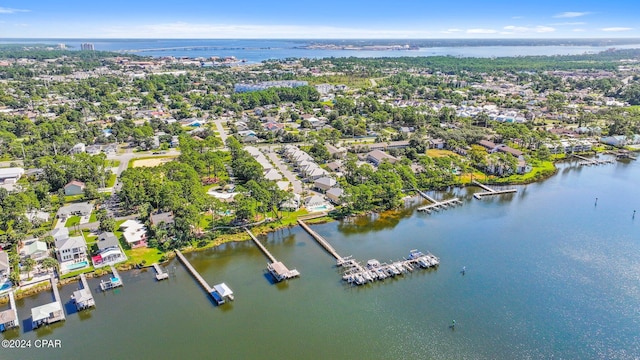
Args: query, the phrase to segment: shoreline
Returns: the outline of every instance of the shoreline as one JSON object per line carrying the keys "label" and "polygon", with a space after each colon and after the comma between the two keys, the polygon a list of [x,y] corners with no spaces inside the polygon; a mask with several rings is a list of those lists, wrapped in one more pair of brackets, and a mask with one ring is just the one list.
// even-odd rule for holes
{"label": "shoreline", "polygon": [[[202,247],[197,247],[191,246],[179,250],[184,253],[204,251],[229,243],[236,242],[243,242],[252,239],[246,234],[239,239],[231,238],[224,238],[236,234],[223,234],[217,239]],[[41,292],[51,290],[50,282],[44,281],[43,282],[34,284],[30,287],[26,289],[14,290],[15,299],[18,300],[35,295]],[[526,185],[547,180],[558,173],[558,169],[555,164],[559,162],[568,161],[567,157],[552,160],[555,171],[537,178],[533,178],[526,181],[518,182],[487,182],[487,184],[494,185]],[[274,223],[264,224],[260,226],[258,231],[252,230],[256,236],[265,235],[283,229],[299,226],[298,222],[284,225],[271,227]],[[340,219],[333,218],[326,214],[319,216],[313,217],[313,213],[301,216],[301,218],[312,216],[304,221],[310,225],[322,224],[336,221]],[[114,265],[118,271],[129,271],[137,269],[140,270],[152,267],[152,264],[146,264],[142,266],[128,262],[124,262],[119,264]],[[353,218],[369,215],[373,213],[385,213],[396,214],[400,212],[399,208],[385,211],[373,211],[345,216],[341,219]],[[87,278],[94,278],[103,276],[110,272],[102,269],[84,273]],[[58,280],[59,287],[78,281],[79,275]],[[172,260],[176,257],[174,249],[164,254],[165,261],[159,264],[165,264]],[[447,186],[462,187],[475,186],[471,182]],[[8,304],[8,297],[3,296],[0,300],[0,305]],[[442,189],[431,189],[431,191],[442,191]]]}

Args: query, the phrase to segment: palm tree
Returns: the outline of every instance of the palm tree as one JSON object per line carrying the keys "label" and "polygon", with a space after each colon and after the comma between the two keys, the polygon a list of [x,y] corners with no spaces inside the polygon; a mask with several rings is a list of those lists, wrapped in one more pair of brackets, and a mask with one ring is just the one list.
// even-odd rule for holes
{"label": "palm tree", "polygon": [[59,268],[59,264],[57,260],[53,258],[48,257],[44,259],[43,259],[41,265],[46,269],[51,269],[58,270]]}
{"label": "palm tree", "polygon": [[36,261],[33,259],[29,257],[24,260],[23,265],[28,274],[28,278],[31,278],[30,272],[33,270],[36,264]]}

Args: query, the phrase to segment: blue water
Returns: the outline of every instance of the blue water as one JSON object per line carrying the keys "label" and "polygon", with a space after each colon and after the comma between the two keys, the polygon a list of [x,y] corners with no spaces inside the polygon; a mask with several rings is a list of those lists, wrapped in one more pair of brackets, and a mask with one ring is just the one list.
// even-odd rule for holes
{"label": "blue water", "polygon": [[74,270],[86,267],[88,264],[89,263],[87,261],[79,262],[79,263],[70,264],[66,266],[68,270]]}
{"label": "blue water", "polygon": [[[558,45],[544,46],[471,46],[427,47],[416,50],[399,50],[379,51],[345,50],[303,49],[299,48],[308,44],[304,41],[284,40],[226,40],[168,39],[41,39],[27,40],[23,39],[9,40],[0,40],[0,43],[42,43],[54,45],[63,43],[72,49],[79,49],[81,43],[90,42],[94,44],[96,50],[113,51],[130,51],[139,55],[159,57],[163,56],[186,57],[207,57],[216,56],[221,57],[234,56],[239,60],[245,60],[250,63],[260,62],[269,59],[304,58],[348,57],[361,57],[436,56],[487,57],[540,55],[571,55],[600,52],[608,49],[613,46]],[[614,45],[617,49],[640,48],[640,44]]]}

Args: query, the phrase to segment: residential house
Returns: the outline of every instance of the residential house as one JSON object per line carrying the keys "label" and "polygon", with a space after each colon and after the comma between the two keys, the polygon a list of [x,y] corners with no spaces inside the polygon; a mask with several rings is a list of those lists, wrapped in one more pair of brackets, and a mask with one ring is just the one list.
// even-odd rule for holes
{"label": "residential house", "polygon": [[92,257],[93,264],[97,267],[109,265],[126,260],[126,257],[121,248],[118,240],[114,233],[110,232],[104,232],[98,236],[97,241],[98,253]]}
{"label": "residential house", "polygon": [[69,237],[69,228],[63,227],[59,228],[57,228],[51,231],[51,234],[55,241],[61,240]]}
{"label": "residential house", "polygon": [[101,153],[101,146],[99,145],[92,145],[86,147],[86,153],[90,155],[96,155]]}
{"label": "residential house", "polygon": [[55,241],[56,255],[60,263],[71,261],[78,262],[86,260],[87,250],[86,242],[82,236],[74,236]]}
{"label": "residential house", "polygon": [[146,247],[147,245],[147,235],[145,226],[137,220],[127,220],[119,226],[123,231],[123,236],[125,240],[131,248]]}
{"label": "residential house", "polygon": [[267,180],[277,181],[282,179],[282,175],[275,169],[270,169],[264,174],[264,178]]}
{"label": "residential house", "polygon": [[347,149],[340,147],[336,147],[330,144],[326,144],[326,147],[328,151],[332,158],[339,159],[343,158],[345,157],[347,153]]}
{"label": "residential house", "polygon": [[160,228],[164,227],[165,228],[172,226],[173,226],[174,222],[175,222],[173,213],[171,212],[162,212],[164,213],[152,214],[150,216],[150,224],[153,226]]}
{"label": "residential house", "polygon": [[241,138],[241,142],[244,143],[249,143],[254,144],[258,142],[258,138],[254,135],[249,135]]}
{"label": "residential house", "polygon": [[429,142],[429,148],[434,149],[444,149],[445,145],[445,141],[443,139],[439,139],[430,139]]}
{"label": "residential house", "polygon": [[0,168],[0,181],[4,183],[14,183],[18,181],[25,173],[25,170],[22,168],[14,167],[11,167],[7,168]]}
{"label": "residential house", "polygon": [[622,147],[626,145],[627,145],[627,137],[623,135],[618,135],[614,136],[609,136],[601,138],[600,141],[601,142],[605,144],[617,147]]}
{"label": "residential house", "polygon": [[74,145],[70,151],[72,154],[76,154],[83,153],[86,151],[86,148],[84,143],[76,143],[78,144]]}
{"label": "residential house", "polygon": [[314,181],[314,188],[324,192],[336,185],[336,180],[332,178],[328,177],[322,177]]}
{"label": "residential house", "polygon": [[10,273],[10,265],[8,253],[6,251],[0,250],[0,282],[7,279]]}
{"label": "residential house", "polygon": [[318,195],[313,195],[305,200],[305,207],[310,211],[316,211],[320,210],[321,211],[326,209],[327,203],[323,197]]}
{"label": "residential house", "polygon": [[297,211],[300,207],[301,203],[301,199],[299,194],[297,194],[293,193],[293,196],[289,199],[283,202],[279,205],[279,208],[283,210],[293,211]]}
{"label": "residential house", "polygon": [[29,221],[33,222],[37,221],[42,222],[48,222],[50,219],[50,214],[47,212],[42,211],[34,209],[26,212],[25,215]]}
{"label": "residential house", "polygon": [[72,181],[65,185],[64,187],[64,191],[65,195],[69,196],[70,195],[77,195],[82,194],[85,188],[85,183],[80,181],[74,180],[72,180]]}
{"label": "residential house", "polygon": [[344,193],[343,189],[337,187],[333,187],[328,190],[327,190],[325,194],[329,200],[335,204],[340,204],[342,201],[342,197]]}
{"label": "residential house", "polygon": [[59,209],[56,216],[62,220],[67,218],[71,216],[89,216],[93,210],[93,204],[86,202],[79,203],[74,203],[64,206]]}
{"label": "residential house", "polygon": [[309,180],[315,180],[328,175],[328,172],[325,170],[316,166],[315,168],[309,169],[306,175]]}
{"label": "residential house", "polygon": [[366,154],[366,159],[370,162],[377,166],[383,161],[386,160],[390,162],[390,163],[394,163],[399,160],[399,159],[380,150],[374,150]]}
{"label": "residential house", "polygon": [[29,257],[37,262],[41,261],[49,256],[49,251],[46,243],[37,239],[29,239],[31,240],[26,240],[19,254],[23,257]]}

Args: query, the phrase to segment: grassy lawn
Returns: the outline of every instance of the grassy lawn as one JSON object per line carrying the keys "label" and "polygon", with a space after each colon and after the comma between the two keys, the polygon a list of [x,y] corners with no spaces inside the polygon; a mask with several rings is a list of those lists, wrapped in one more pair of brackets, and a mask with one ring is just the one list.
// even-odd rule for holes
{"label": "grassy lawn", "polygon": [[80,217],[78,216],[71,216],[65,223],[65,227],[72,227],[80,223]]}
{"label": "grassy lawn", "polygon": [[177,156],[171,155],[166,155],[164,156],[148,156],[136,158],[131,160],[128,165],[128,168],[132,168],[135,166],[135,162],[146,160],[155,159],[159,160],[164,159],[173,159],[177,158]]}
{"label": "grassy lawn", "polygon": [[116,174],[111,174],[109,177],[108,181],[107,179],[106,187],[113,187],[115,184],[117,176]]}
{"label": "grassy lawn", "polygon": [[105,167],[117,167],[119,166],[121,162],[118,160],[107,160],[106,163]]}
{"label": "grassy lawn", "polygon": [[426,153],[428,156],[433,157],[441,157],[452,156],[459,157],[461,156],[457,154],[452,151],[448,150],[436,149],[428,149]]}
{"label": "grassy lawn", "polygon": [[[76,195],[71,195],[65,196],[65,203],[70,203],[77,202],[83,200],[83,194],[80,194]],[[53,198],[52,201],[53,203]]]}
{"label": "grassy lawn", "polygon": [[541,161],[534,164],[532,171],[526,174],[518,175],[512,175],[508,177],[504,178],[497,178],[493,179],[494,182],[499,183],[511,183],[515,184],[522,183],[528,183],[536,181],[542,179],[551,175],[555,173],[556,169],[553,162],[549,161]]}
{"label": "grassy lawn", "polygon": [[96,269],[92,266],[89,267],[71,272],[70,272],[62,276],[61,275],[61,279],[69,278],[85,273],[93,272]]}
{"label": "grassy lawn", "polygon": [[90,216],[89,222],[92,223],[92,222],[96,222],[97,220],[96,216],[95,211],[93,211]]}
{"label": "grassy lawn", "polygon": [[356,77],[345,75],[324,75],[320,76],[312,76],[300,78],[300,80],[304,80],[309,82],[309,85],[314,85],[326,83],[337,85],[342,84],[346,85],[350,87],[362,88],[366,88],[371,87],[371,83],[367,77]]}
{"label": "grassy lawn", "polygon": [[139,264],[144,262],[144,264],[149,265],[160,261],[160,260],[165,254],[161,251],[157,249],[153,248],[147,248],[144,247],[127,250],[125,250],[125,253],[128,258],[129,263]]}

